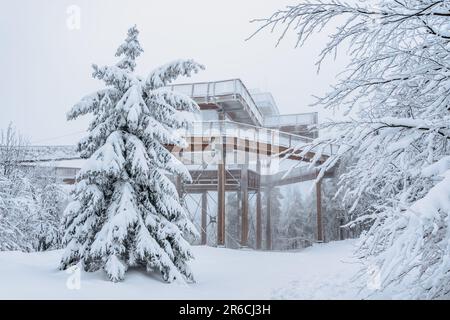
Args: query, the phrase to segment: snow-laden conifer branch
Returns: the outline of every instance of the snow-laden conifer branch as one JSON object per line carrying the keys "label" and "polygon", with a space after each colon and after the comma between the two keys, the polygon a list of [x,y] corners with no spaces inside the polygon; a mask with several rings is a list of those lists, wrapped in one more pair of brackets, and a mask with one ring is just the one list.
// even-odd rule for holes
{"label": "snow-laden conifer branch", "polygon": [[162,66],[158,68],[151,72],[146,81],[147,90],[154,90],[168,85],[174,80],[180,76],[184,76],[189,77],[193,74],[205,69],[204,65],[199,64],[193,60],[177,60]]}

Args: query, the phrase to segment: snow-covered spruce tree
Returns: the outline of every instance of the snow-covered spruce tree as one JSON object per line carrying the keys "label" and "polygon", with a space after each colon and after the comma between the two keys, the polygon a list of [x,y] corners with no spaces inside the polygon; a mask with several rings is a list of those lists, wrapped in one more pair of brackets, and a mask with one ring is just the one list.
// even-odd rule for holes
{"label": "snow-covered spruce tree", "polygon": [[116,66],[94,67],[93,77],[105,82],[107,88],[83,98],[68,114],[69,121],[89,113],[93,115],[88,136],[79,143],[78,149],[87,161],[78,176],[74,199],[65,212],[65,233],[64,242],[67,246],[61,262],[61,268],[65,269],[80,262],[86,271],[95,271],[103,268],[110,279],[115,282],[122,280],[128,267],[143,267],[150,271],[159,271],[167,282],[178,280],[194,281],[188,262],[192,257],[189,245],[182,233],[196,234],[196,230],[187,217],[174,185],[167,174],[178,175],[185,181],[190,179],[189,171],[165,148],[165,145],[185,146],[186,142],[178,133],[178,129],[186,127],[188,123],[187,113],[197,111],[198,107],[190,98],[163,88],[180,76],[189,76],[204,67],[191,60],[177,61],[163,66],[152,72],[145,80],[135,75],[136,59],[143,51],[138,41],[138,29],[134,27],[129,30],[125,43],[120,46],[116,55],[123,58]]}
{"label": "snow-covered spruce tree", "polygon": [[370,222],[370,228],[362,238],[359,256],[369,265],[376,265],[380,268],[382,293],[400,288],[398,298],[437,298],[450,294],[450,173],[450,0],[400,0],[356,1],[351,4],[330,0],[304,3],[277,12],[269,18],[260,20],[262,29],[285,24],[281,39],[291,27],[299,34],[298,44],[302,45],[314,32],[319,31],[332,20],[339,24],[319,58],[319,62],[342,46],[349,46],[350,65],[338,84],[317,103],[329,108],[341,108],[358,116],[353,120],[328,124],[331,135],[324,136],[304,151],[334,143],[340,145],[339,151],[322,166],[322,173],[350,154],[354,156],[353,163],[340,178],[342,199],[350,206],[350,214],[357,212],[357,222]]}
{"label": "snow-covered spruce tree", "polygon": [[[270,221],[272,234],[271,245],[272,249],[276,243],[276,230],[279,224],[282,207],[282,201],[284,197],[279,187],[270,188],[269,192],[264,192],[262,199],[262,209],[265,216],[270,208],[270,218],[271,217]],[[267,219],[263,219],[263,230],[266,230],[267,226]],[[270,200],[270,207],[268,205],[268,200]],[[265,245],[267,246],[267,242]]]}
{"label": "snow-covered spruce tree", "polygon": [[227,227],[226,234],[226,244],[227,248],[239,249],[241,245],[240,241],[241,229],[242,231],[239,213],[240,212],[239,207],[240,206],[239,199],[237,193],[229,193],[227,197],[226,210],[226,216],[227,220],[226,227]]}
{"label": "snow-covered spruce tree", "polygon": [[54,181],[50,181],[46,179],[48,181],[41,182],[37,182],[38,186],[40,214],[38,220],[37,227],[38,225],[36,250],[40,251],[55,250],[60,249],[62,245],[63,228],[62,221],[62,214],[64,211],[64,204],[66,203],[67,195],[59,184]]}
{"label": "snow-covered spruce tree", "polygon": [[292,186],[287,190],[287,199],[291,199],[285,204],[285,208],[279,212],[278,220],[274,228],[274,248],[281,250],[288,250],[302,248],[305,244],[306,240],[310,240],[314,239],[314,231],[311,227],[315,224],[309,219],[312,214],[312,210],[308,210],[306,203],[307,200],[302,197],[302,195],[296,187]]}
{"label": "snow-covered spruce tree", "polygon": [[[346,214],[348,210],[342,200],[342,195],[339,194],[336,196],[339,190],[339,180],[335,178],[322,180],[322,212],[324,237],[326,242],[339,240],[341,239],[358,237],[359,235],[358,230],[363,226],[356,225],[347,226],[347,223],[354,220]],[[338,165],[334,167],[334,176],[339,177],[348,165],[342,161]],[[314,200],[314,206],[316,206],[315,199]],[[315,207],[313,213],[316,209]]]}

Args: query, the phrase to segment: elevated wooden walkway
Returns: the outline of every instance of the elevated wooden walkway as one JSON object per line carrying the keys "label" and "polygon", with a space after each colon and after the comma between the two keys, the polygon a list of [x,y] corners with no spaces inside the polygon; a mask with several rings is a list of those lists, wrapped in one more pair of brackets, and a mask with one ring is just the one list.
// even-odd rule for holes
{"label": "elevated wooden walkway", "polygon": [[[222,81],[174,85],[167,88],[188,95],[198,104],[201,110],[217,110],[217,121],[195,122],[188,128],[178,133],[186,139],[187,145],[183,148],[169,145],[165,146],[186,165],[198,167],[190,170],[193,182],[183,185],[175,178],[179,194],[202,194],[202,244],[206,244],[206,222],[208,192],[217,192],[217,245],[221,246],[225,245],[225,200],[226,192],[237,192],[241,229],[240,245],[245,248],[248,244],[249,224],[249,193],[256,195],[256,248],[261,249],[263,236],[262,192],[270,193],[273,188],[305,181],[317,180],[317,170],[300,167],[288,172],[269,173],[261,168],[263,161],[265,166],[268,159],[287,159],[291,161],[310,163],[312,159],[323,162],[336,151],[337,147],[329,146],[324,150],[320,150],[320,158],[315,149],[303,154],[303,147],[311,143],[317,135],[317,128],[309,130],[311,126],[316,126],[318,122],[317,113],[281,116],[272,97],[264,93],[251,95],[240,79]],[[65,183],[75,183],[80,166],[71,166],[69,160],[79,159],[75,146],[34,146],[27,149],[24,155],[23,164],[40,163],[56,166],[55,171]],[[316,184],[317,226],[317,241],[323,241],[321,199],[321,182]],[[265,197],[268,199],[265,225],[266,247],[271,250],[271,226],[270,197]],[[250,170],[250,162],[254,168],[256,162],[256,169]],[[305,133],[304,137],[293,133]],[[64,165],[57,165],[61,160]],[[325,178],[332,176],[331,172]]]}

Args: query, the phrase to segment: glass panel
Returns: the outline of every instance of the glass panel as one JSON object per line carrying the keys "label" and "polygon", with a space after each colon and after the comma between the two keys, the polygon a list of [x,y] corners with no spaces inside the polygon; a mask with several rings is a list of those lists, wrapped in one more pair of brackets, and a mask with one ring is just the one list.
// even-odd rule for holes
{"label": "glass panel", "polygon": [[199,84],[194,84],[193,98],[194,97],[206,97],[208,94],[208,84],[206,83],[197,83]]}
{"label": "glass panel", "polygon": [[317,124],[317,113],[306,113],[304,114],[283,115],[279,116],[269,116],[265,117],[264,122],[265,125],[271,127],[276,127],[292,125],[306,125]]}
{"label": "glass panel", "polygon": [[232,80],[228,81],[216,82],[215,85],[215,95],[220,95],[233,94],[235,93],[234,86],[234,81]]}

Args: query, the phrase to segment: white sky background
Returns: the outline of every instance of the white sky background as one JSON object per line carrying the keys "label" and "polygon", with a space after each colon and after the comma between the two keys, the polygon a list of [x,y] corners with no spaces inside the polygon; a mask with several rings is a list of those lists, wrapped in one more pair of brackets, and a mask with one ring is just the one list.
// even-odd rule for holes
{"label": "white sky background", "polygon": [[[138,73],[144,76],[155,67],[178,58],[193,58],[206,65],[207,70],[191,79],[181,79],[182,82],[221,80],[235,78],[241,78],[248,88],[258,88],[273,94],[281,113],[297,113],[317,111],[308,105],[314,101],[313,95],[323,95],[335,81],[335,75],[344,70],[347,59],[344,54],[335,61],[329,59],[318,76],[315,64],[317,57],[327,40],[327,30],[308,41],[305,47],[295,49],[295,37],[293,33],[275,49],[277,35],[265,31],[249,41],[244,41],[258,26],[248,22],[254,18],[267,17],[277,9],[302,0],[231,0],[223,1],[201,0],[173,0],[169,1],[139,0],[16,0],[3,3],[0,15],[0,65],[3,75],[0,79],[0,128],[5,128],[10,121],[35,144],[74,144],[80,139],[87,126],[87,120],[66,121],[66,113],[80,98],[102,87],[102,83],[91,78],[91,64],[107,65],[116,63],[115,51],[125,38],[127,29],[136,23],[140,31],[140,40],[145,51],[138,61]],[[68,7],[74,4],[81,8],[81,30],[70,30],[66,24]],[[329,111],[318,110],[322,121],[335,116]]]}

